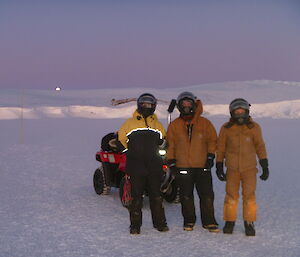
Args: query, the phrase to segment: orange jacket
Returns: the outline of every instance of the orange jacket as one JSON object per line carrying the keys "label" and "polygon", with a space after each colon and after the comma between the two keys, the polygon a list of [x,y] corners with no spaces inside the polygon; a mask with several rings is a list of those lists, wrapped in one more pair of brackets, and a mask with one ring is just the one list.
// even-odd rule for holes
{"label": "orange jacket", "polygon": [[237,125],[235,124],[230,127],[227,127],[228,123],[226,123],[221,127],[218,140],[217,153],[217,162],[223,162],[225,158],[225,163],[228,168],[235,170],[247,170],[256,167],[256,154],[259,159],[263,159],[267,158],[267,155],[264,141],[262,135],[261,129],[258,123],[251,120],[251,122],[248,126],[246,125]]}
{"label": "orange jacket", "polygon": [[167,141],[168,145],[167,152],[167,160],[176,159],[176,166],[180,168],[204,168],[206,163],[208,153],[215,153],[216,149],[217,140],[217,136],[215,128],[209,120],[205,118],[200,116],[202,114],[203,110],[202,104],[200,100],[197,100],[195,113],[193,118],[190,122],[192,129],[191,139],[189,138],[188,133],[188,122],[183,119],[179,117],[172,122],[170,124],[167,131]]}

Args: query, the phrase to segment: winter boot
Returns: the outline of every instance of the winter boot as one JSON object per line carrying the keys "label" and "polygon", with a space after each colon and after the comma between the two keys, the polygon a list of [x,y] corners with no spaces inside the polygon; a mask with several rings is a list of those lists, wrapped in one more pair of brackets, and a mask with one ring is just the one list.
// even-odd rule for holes
{"label": "winter boot", "polygon": [[246,236],[255,236],[255,232],[254,223],[252,222],[244,221],[245,232]]}
{"label": "winter boot", "polygon": [[216,233],[220,232],[220,228],[219,230],[218,225],[214,224],[211,224],[207,225],[203,225],[203,228],[209,231],[209,232],[213,232]]}
{"label": "winter boot", "polygon": [[224,226],[223,229],[223,233],[226,234],[232,234],[233,232],[234,227],[235,223],[234,221],[226,221]]}
{"label": "winter boot", "polygon": [[169,231],[169,227],[166,225],[161,226],[155,227],[159,232],[165,232]]}
{"label": "winter boot", "polygon": [[135,235],[141,234],[140,233],[140,227],[130,226],[130,234]]}
{"label": "winter boot", "polygon": [[184,224],[183,229],[183,230],[188,231],[193,231],[194,223],[186,223],[188,224]]}

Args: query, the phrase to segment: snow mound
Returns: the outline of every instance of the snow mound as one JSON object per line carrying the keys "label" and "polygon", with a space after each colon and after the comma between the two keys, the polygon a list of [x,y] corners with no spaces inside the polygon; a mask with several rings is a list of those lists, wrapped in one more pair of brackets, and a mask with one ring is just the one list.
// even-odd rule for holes
{"label": "snow mound", "polygon": [[160,118],[164,118],[168,115],[167,110],[167,104],[172,98],[176,98],[178,94],[184,91],[191,91],[204,103],[204,115],[209,116],[218,116],[216,115],[228,116],[228,104],[235,98],[244,98],[252,104],[251,113],[252,117],[263,117],[297,119],[300,117],[300,82],[261,80],[255,80],[253,81],[241,81],[203,84],[179,88],[163,88],[158,89],[148,88],[130,88],[108,89],[82,90],[63,90],[58,92],[47,90],[1,90],[0,99],[0,120],[10,120],[22,118],[28,119],[51,118],[81,118],[98,119],[127,118],[131,116],[135,108],[135,103],[133,102],[113,107],[110,102],[113,98],[117,99],[132,98],[136,97],[142,93],[148,92],[153,94],[160,100],[164,101],[158,101],[157,114]]}
{"label": "snow mound", "polygon": [[[131,116],[136,107],[134,103],[126,104],[121,107],[110,107],[88,106],[75,105],[67,106],[42,106],[30,108],[12,107],[0,107],[0,120],[18,119],[22,118],[27,119],[50,118],[78,118],[101,119],[123,118],[127,118]],[[296,119],[300,118],[300,100],[294,100],[290,101],[284,101],[261,104],[252,104],[251,109],[251,115],[255,118],[259,118],[268,117],[277,119],[280,118]],[[228,105],[226,104],[214,104],[210,105],[204,105],[204,116],[215,116],[219,115],[224,116],[229,116]],[[164,104],[157,107],[157,115],[161,118],[166,118],[168,114],[167,111],[167,105]]]}
{"label": "snow mound", "polygon": [[[268,117],[277,119],[282,118],[296,119],[300,118],[300,100],[295,100],[291,101],[285,101],[277,102],[262,104],[252,104],[251,107],[251,116],[258,118]],[[205,106],[204,107],[204,113],[209,116],[220,115],[228,115],[229,110],[228,109],[228,105],[207,105]]]}

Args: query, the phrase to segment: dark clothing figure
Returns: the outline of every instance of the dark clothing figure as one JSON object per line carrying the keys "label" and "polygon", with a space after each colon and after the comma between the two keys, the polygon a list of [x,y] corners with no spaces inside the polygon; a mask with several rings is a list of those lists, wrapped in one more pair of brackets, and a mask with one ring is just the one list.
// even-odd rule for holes
{"label": "dark clothing figure", "polygon": [[168,230],[164,209],[162,203],[163,200],[160,194],[160,188],[163,172],[162,167],[163,161],[159,154],[159,145],[163,143],[165,135],[165,130],[162,125],[157,119],[156,115],[152,113],[156,110],[152,106],[152,110],[143,110],[142,106],[139,105],[139,97],[138,102],[138,110],[134,112],[133,117],[129,119],[123,124],[118,133],[120,141],[126,149],[126,154],[127,158],[126,163],[126,173],[130,175],[130,179],[132,186],[132,191],[133,201],[129,208],[130,220],[130,234],[139,234],[142,223],[142,215],[143,195],[146,191],[149,196],[150,206],[152,217],[153,227],[162,232]]}

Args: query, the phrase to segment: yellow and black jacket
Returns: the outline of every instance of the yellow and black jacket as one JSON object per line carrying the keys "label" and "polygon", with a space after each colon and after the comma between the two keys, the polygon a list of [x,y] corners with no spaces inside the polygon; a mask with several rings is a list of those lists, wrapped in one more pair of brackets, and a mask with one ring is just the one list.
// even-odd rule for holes
{"label": "yellow and black jacket", "polygon": [[125,122],[121,127],[118,132],[118,139],[127,150],[127,154],[134,155],[136,158],[156,155],[158,151],[158,147],[163,141],[166,135],[165,130],[163,126],[158,120],[156,115],[154,114],[145,118],[136,111],[135,110],[132,117],[125,121]]}

